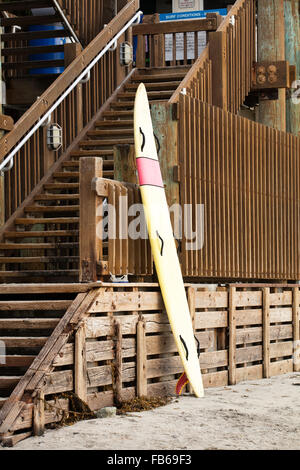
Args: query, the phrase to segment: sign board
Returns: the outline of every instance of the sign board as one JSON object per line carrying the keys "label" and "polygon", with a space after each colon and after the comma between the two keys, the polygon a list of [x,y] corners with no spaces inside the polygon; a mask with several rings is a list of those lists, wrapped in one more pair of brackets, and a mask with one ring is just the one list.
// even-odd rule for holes
{"label": "sign board", "polygon": [[173,0],[173,6],[172,11],[174,12],[178,12],[190,10],[202,10],[203,8],[203,0]]}
{"label": "sign board", "polygon": [[212,10],[206,10],[194,11],[175,13],[170,13],[160,14],[160,22],[171,21],[193,20],[198,19],[205,18],[207,13],[218,13],[222,16],[226,16],[227,14],[227,9],[214,9]]}

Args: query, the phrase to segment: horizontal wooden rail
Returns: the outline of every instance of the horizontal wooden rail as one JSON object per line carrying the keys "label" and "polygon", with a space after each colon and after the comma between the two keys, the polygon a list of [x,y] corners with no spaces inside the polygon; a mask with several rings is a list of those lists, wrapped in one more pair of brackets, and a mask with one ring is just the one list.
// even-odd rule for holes
{"label": "horizontal wooden rail", "polygon": [[151,35],[160,34],[181,33],[188,32],[209,31],[213,31],[217,29],[217,22],[216,18],[205,18],[203,19],[193,20],[185,22],[179,22],[175,21],[171,22],[148,24],[140,24],[133,27],[133,35]]}

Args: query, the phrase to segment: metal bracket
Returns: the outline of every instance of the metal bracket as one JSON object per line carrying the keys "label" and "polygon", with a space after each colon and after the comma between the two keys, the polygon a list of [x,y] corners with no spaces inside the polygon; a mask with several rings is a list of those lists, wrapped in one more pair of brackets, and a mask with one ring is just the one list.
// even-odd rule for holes
{"label": "metal bracket", "polygon": [[289,62],[285,61],[266,61],[255,63],[253,68],[252,89],[254,91],[260,91],[273,89],[286,88],[290,88],[292,83],[293,73],[293,67],[289,65]]}

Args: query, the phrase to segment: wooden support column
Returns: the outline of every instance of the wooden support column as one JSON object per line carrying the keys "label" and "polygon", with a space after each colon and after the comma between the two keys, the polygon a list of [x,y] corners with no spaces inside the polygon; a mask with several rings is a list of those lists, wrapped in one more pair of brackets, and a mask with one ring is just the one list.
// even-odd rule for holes
{"label": "wooden support column", "polygon": [[[194,335],[195,333],[195,324],[196,306],[195,302],[196,300],[196,292],[194,288],[192,287],[188,287],[187,292],[187,296],[190,313],[193,327]],[[189,392],[192,396],[194,394],[192,386],[189,383],[187,387]]]}
{"label": "wooden support column", "polygon": [[102,255],[102,234],[98,223],[101,218],[97,213],[99,201],[97,194],[92,188],[92,183],[95,178],[101,178],[103,174],[103,162],[101,158],[91,157],[82,157],[80,160],[80,282],[93,282],[97,281],[97,263]]}
{"label": "wooden support column", "polygon": [[270,378],[270,287],[265,287],[267,288],[263,288],[263,378]]}
{"label": "wooden support column", "polygon": [[[5,183],[4,176],[0,176],[0,228],[5,222]],[[2,105],[3,101],[2,90],[2,73],[1,62],[2,58],[1,54],[2,44],[0,40],[0,113],[1,115],[3,110]],[[3,137],[4,133],[0,127],[0,139]],[[2,33],[2,29],[0,26],[0,36]]]}
{"label": "wooden support column", "polygon": [[44,393],[40,390],[38,390],[37,394],[34,401],[33,414],[33,430],[34,436],[41,436],[44,434],[45,426],[45,403],[44,399],[45,399]]}
{"label": "wooden support column", "polygon": [[[285,44],[286,60],[292,65],[296,66],[296,80],[300,81],[300,53],[299,55],[300,47],[300,0],[287,0],[284,2],[285,30]],[[300,136],[300,105],[293,98],[293,93],[296,91],[292,89],[290,93],[287,94],[287,132],[293,133],[297,136]]]}
{"label": "wooden support column", "polygon": [[[258,0],[258,62],[267,61],[276,61],[285,60],[285,31],[284,8],[284,0]],[[286,130],[286,89],[279,89],[279,95],[278,100],[260,100],[257,115],[258,122],[282,131]]]}
{"label": "wooden support column", "polygon": [[294,371],[296,372],[300,372],[300,330],[299,332],[300,327],[299,304],[300,297],[299,292],[299,288],[293,288],[293,338],[294,346],[293,351],[294,365]]}
{"label": "wooden support column", "polygon": [[114,180],[118,181],[136,184],[138,183],[136,165],[135,150],[134,146],[124,145],[118,145],[114,147]]}
{"label": "wooden support column", "polygon": [[228,323],[229,327],[229,385],[236,385],[236,309],[235,305],[236,301],[235,297],[236,295],[236,288],[229,286],[229,319]]}
{"label": "wooden support column", "polygon": [[116,340],[115,357],[115,399],[116,403],[121,403],[122,401],[122,325],[120,321],[115,321],[115,336]]}
{"label": "wooden support column", "polygon": [[147,397],[147,359],[146,336],[146,324],[144,319],[140,319],[137,323],[137,397]]}
{"label": "wooden support column", "polygon": [[75,344],[74,377],[74,387],[75,393],[83,402],[87,403],[87,372],[86,349],[86,333],[85,324],[82,324],[77,331],[75,335]]}
{"label": "wooden support column", "polygon": [[216,106],[220,107],[226,110],[228,109],[227,94],[227,40],[226,33],[222,31],[218,31],[216,32],[211,32],[209,38],[209,50],[210,58],[212,62],[212,94],[213,100],[212,104]]}

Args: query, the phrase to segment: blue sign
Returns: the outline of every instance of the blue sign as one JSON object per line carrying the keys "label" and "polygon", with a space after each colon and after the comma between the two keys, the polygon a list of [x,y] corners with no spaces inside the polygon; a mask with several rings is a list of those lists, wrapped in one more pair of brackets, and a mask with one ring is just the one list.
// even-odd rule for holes
{"label": "blue sign", "polygon": [[227,9],[216,9],[212,10],[204,10],[189,12],[174,13],[160,14],[160,22],[171,21],[186,20],[190,19],[194,19],[205,18],[207,13],[218,13],[222,16],[227,16]]}

